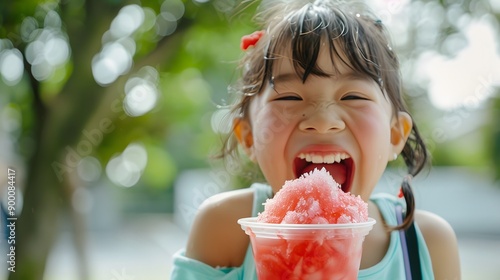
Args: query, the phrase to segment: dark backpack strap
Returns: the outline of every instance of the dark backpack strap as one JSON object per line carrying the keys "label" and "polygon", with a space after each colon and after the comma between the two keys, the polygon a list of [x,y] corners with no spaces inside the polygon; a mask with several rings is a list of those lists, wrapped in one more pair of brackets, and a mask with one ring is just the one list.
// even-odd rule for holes
{"label": "dark backpack strap", "polygon": [[407,243],[408,252],[410,265],[411,269],[412,280],[421,280],[422,278],[420,258],[416,230],[414,220],[410,226],[405,232]]}
{"label": "dark backpack strap", "polygon": [[[406,279],[409,280],[420,280],[422,279],[420,259],[419,255],[418,242],[416,234],[416,229],[413,221],[408,229],[399,231],[403,253],[404,262]],[[396,212],[397,220],[398,224],[402,224],[404,218],[404,214],[401,206],[397,204],[396,208]]]}

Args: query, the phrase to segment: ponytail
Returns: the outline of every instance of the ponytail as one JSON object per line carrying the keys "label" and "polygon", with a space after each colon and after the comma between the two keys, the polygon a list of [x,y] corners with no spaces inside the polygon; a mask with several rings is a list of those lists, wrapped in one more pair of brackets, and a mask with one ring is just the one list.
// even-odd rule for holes
{"label": "ponytail", "polygon": [[410,226],[413,221],[415,209],[415,203],[413,191],[411,185],[412,175],[409,174],[404,177],[401,187],[399,197],[404,197],[406,204],[406,211],[403,222],[397,226],[392,229],[394,230],[399,230],[406,229]]}
{"label": "ponytail", "polygon": [[412,178],[420,172],[426,164],[428,160],[427,150],[422,138],[415,124],[412,126],[412,132],[402,152],[402,156],[408,168],[409,174],[404,177],[402,182],[399,196],[404,197],[406,204],[406,211],[403,223],[393,228],[393,230],[398,230],[407,229],[412,223],[414,219],[415,205],[415,201],[413,191],[411,185]]}

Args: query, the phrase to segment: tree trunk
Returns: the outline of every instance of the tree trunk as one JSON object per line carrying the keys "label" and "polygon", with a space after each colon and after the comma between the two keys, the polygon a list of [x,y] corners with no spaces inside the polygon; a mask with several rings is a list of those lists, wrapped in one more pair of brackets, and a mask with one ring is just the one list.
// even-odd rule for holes
{"label": "tree trunk", "polygon": [[[61,92],[46,108],[40,100],[38,92],[35,92],[35,121],[38,125],[33,138],[36,144],[34,155],[30,160],[24,194],[24,207],[16,225],[16,262],[15,273],[10,273],[9,280],[42,280],[44,275],[47,259],[54,244],[57,239],[63,211],[69,211],[74,230],[82,235],[75,234],[75,248],[80,259],[80,277],[85,278],[87,274],[86,269],[84,224],[72,207],[71,198],[73,188],[67,176],[73,174],[80,158],[95,151],[99,143],[85,144],[92,141],[88,139],[82,139],[84,133],[96,128],[103,119],[112,120],[118,116],[109,109],[113,100],[118,99],[126,77],[121,78],[106,89],[99,87],[93,80],[91,69],[92,56],[98,52],[101,35],[112,18],[109,14],[114,14],[108,9],[95,9],[97,13],[91,14],[97,19],[105,19],[109,22],[96,20],[82,27],[88,30],[80,32],[73,31],[69,35],[77,36],[75,42],[83,42],[72,46],[74,61],[74,71]],[[145,65],[161,63],[173,56],[178,49],[183,32],[193,23],[189,20],[182,20],[176,33],[158,42],[157,48],[136,63],[132,73]],[[94,4],[102,2],[94,1]]]}
{"label": "tree trunk", "polygon": [[[9,279],[43,279],[44,270],[48,254],[57,236],[57,232],[59,225],[59,216],[63,200],[58,187],[60,184],[57,179],[46,160],[38,158],[34,167],[27,180],[27,187],[24,198],[24,208],[20,216],[17,221],[16,230],[16,272],[10,274]],[[45,156],[42,152],[39,157]]]}

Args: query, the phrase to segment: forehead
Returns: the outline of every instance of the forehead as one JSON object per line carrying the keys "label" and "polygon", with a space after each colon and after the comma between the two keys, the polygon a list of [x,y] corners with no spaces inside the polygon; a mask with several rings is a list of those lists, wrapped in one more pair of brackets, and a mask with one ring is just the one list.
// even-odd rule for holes
{"label": "forehead", "polygon": [[314,61],[298,61],[291,56],[293,56],[291,48],[283,50],[283,55],[277,55],[273,62],[272,71],[272,77],[273,82],[284,82],[299,79],[305,82],[309,76],[306,72],[307,65],[312,65],[313,63],[317,73],[312,72],[310,74],[319,76],[336,78],[341,76],[345,77],[349,77],[353,79],[369,79],[368,75],[359,71],[357,71],[350,65],[347,57],[343,51],[338,52],[338,48],[334,50],[330,49],[328,45],[322,44],[319,50],[317,57]]}

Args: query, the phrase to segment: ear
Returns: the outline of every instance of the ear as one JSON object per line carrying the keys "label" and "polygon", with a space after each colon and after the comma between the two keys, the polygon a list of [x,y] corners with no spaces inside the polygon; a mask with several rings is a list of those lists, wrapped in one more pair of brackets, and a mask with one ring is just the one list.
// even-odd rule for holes
{"label": "ear", "polygon": [[242,118],[235,118],[233,124],[233,131],[239,143],[243,148],[245,152],[250,159],[250,160],[254,161],[253,146],[253,137],[251,127],[249,120]]}
{"label": "ear", "polygon": [[412,130],[413,123],[410,115],[406,112],[399,111],[394,119],[391,128],[391,142],[392,146],[393,154],[397,154],[401,153]]}

